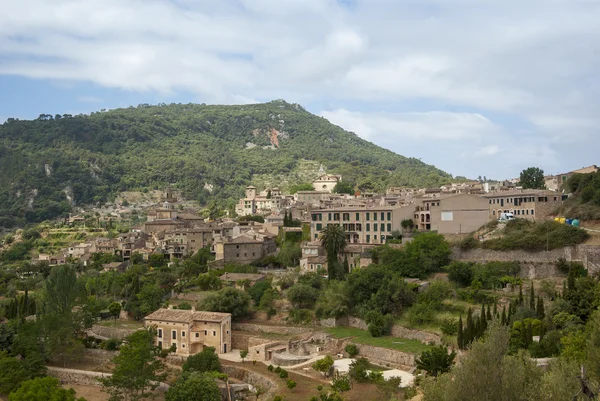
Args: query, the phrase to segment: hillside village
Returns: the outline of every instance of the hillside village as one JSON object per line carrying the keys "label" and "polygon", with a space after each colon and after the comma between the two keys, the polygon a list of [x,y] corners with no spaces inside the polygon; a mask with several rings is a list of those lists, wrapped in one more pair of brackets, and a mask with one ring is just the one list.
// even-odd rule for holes
{"label": "hillside village", "polygon": [[[318,400],[419,399],[435,377],[461,364],[478,363],[474,349],[487,346],[485,338],[506,332],[507,356],[525,352],[539,374],[556,375],[552,362],[572,351],[564,338],[577,337],[584,348],[583,330],[598,321],[597,275],[600,270],[600,243],[595,221],[566,218],[558,212],[581,195],[568,191],[573,177],[600,175],[596,166],[543,179],[546,189],[524,189],[516,179],[499,182],[475,180],[432,188],[389,187],[385,193],[361,193],[345,183],[343,176],[321,170],[311,183],[289,195],[276,188],[245,187],[245,194],[231,210],[201,209],[171,188],[144,200],[120,196],[114,204],[82,210],[66,219],[48,222],[4,236],[0,288],[0,350],[19,354],[26,362],[39,351],[18,351],[21,330],[15,321],[49,334],[40,342],[41,371],[70,385],[89,399],[106,399],[107,393],[126,394],[135,390],[105,375],[126,373],[118,356],[141,352],[147,340],[159,353],[140,363],[144,366],[156,358],[159,368],[148,378],[159,382],[159,400],[177,380],[180,369],[215,371],[219,399]],[[577,392],[584,378],[575,376],[564,388],[541,383],[539,391]],[[43,306],[59,292],[70,294],[52,307]],[[55,335],[49,319],[62,322],[68,329]],[[147,380],[142,391],[155,388]],[[581,364],[589,354],[577,354]],[[213,368],[203,367],[211,359]]]}

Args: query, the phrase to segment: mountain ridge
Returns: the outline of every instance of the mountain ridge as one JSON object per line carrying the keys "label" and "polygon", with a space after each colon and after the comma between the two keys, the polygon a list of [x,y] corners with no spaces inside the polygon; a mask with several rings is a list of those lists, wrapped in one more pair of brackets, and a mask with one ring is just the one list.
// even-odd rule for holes
{"label": "mountain ridge", "polygon": [[186,198],[204,203],[212,197],[224,205],[229,205],[241,196],[246,185],[281,181],[283,189],[306,176],[298,173],[305,161],[322,164],[329,172],[339,174],[362,190],[382,191],[389,185],[432,186],[451,181],[453,176],[416,159],[399,155],[365,140],[307,111],[300,105],[277,100],[272,102],[249,105],[161,104],[152,106],[147,104],[75,116],[42,114],[35,120],[8,119],[0,129],[0,225],[8,226],[40,221],[66,215],[73,205],[92,204],[109,200],[119,192],[127,190],[159,189],[175,182]]}

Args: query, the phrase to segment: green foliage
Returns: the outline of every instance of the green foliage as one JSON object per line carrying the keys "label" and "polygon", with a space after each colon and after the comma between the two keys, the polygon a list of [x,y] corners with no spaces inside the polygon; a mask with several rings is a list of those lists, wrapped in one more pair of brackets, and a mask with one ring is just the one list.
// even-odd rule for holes
{"label": "green foliage", "polygon": [[[177,182],[185,197],[206,204],[210,198],[217,200],[221,206],[242,196],[244,187],[261,176],[294,177],[303,158],[307,157],[325,163],[330,171],[343,175],[345,180],[381,191],[390,186],[438,186],[451,180],[451,176],[416,159],[400,156],[366,141],[295,105],[280,101],[265,104],[230,106],[213,106],[189,104],[147,105],[61,118],[41,118],[31,121],[10,120],[0,126],[0,222],[3,226],[20,225],[27,221],[40,221],[65,216],[71,208],[62,189],[71,186],[74,203],[80,205],[108,201],[119,191],[158,188]],[[263,149],[271,143],[273,121],[271,115],[279,115],[285,122],[287,137],[279,137],[279,150]],[[294,191],[313,188],[310,184],[289,188]],[[205,181],[214,184],[212,195],[204,187]],[[245,148],[248,142],[259,145],[251,149]],[[51,173],[47,176],[44,165],[50,166]],[[37,196],[29,196],[35,188]]]}
{"label": "green foliage", "polygon": [[287,321],[292,324],[307,325],[311,323],[313,319],[313,315],[312,310],[306,309],[293,309],[289,311],[289,315]]}
{"label": "green foliage", "polygon": [[456,319],[450,318],[444,318],[441,323],[440,328],[443,334],[450,336],[457,335],[458,331],[458,322]]}
{"label": "green foliage", "polygon": [[358,347],[354,344],[348,344],[344,349],[345,351],[350,357],[351,358],[355,357],[359,352]]}
{"label": "green foliage", "polygon": [[468,235],[468,236],[461,240],[458,244],[459,248],[464,251],[472,249],[478,248],[480,243],[473,235]]}
{"label": "green foliage", "polygon": [[248,355],[248,350],[246,349],[244,349],[239,351],[240,359],[241,357],[242,361],[243,363],[245,359]]}
{"label": "green foliage", "polygon": [[368,325],[368,330],[370,334],[374,337],[380,337],[389,334],[391,330],[393,323],[393,317],[389,314],[383,315],[381,312],[373,310],[368,312],[365,316],[365,320]]}
{"label": "green foliage", "polygon": [[351,308],[351,298],[348,287],[348,283],[345,281],[329,281],[327,288],[320,292],[316,305],[316,316],[322,318],[339,318],[348,315]]}
{"label": "green foliage", "polygon": [[141,330],[135,332],[127,337],[126,342],[121,348],[119,354],[112,359],[115,366],[111,377],[99,379],[103,387],[103,391],[108,392],[113,400],[136,400],[141,399],[151,394],[151,393],[166,376],[163,362],[157,359],[158,350],[154,345],[154,333],[147,330]]}
{"label": "green foliage", "polygon": [[283,379],[287,379],[289,375],[287,371],[283,369],[280,369],[279,373],[278,373],[280,378]]}
{"label": "green foliage", "polygon": [[416,359],[416,364],[417,368],[426,371],[429,375],[437,377],[440,374],[448,372],[453,364],[456,356],[457,355],[455,351],[449,352],[447,347],[440,345],[426,351],[422,352],[419,358]]}
{"label": "green foliage", "polygon": [[487,289],[502,287],[508,282],[512,282],[511,278],[516,278],[520,272],[521,268],[519,262],[495,262],[479,263],[454,261],[445,269],[448,273],[448,278],[452,281],[462,286],[477,285],[482,288]]}
{"label": "green foliage", "polygon": [[[297,242],[286,240],[282,245],[279,252],[278,256],[278,260],[281,265],[288,267],[298,266],[299,262],[302,256],[301,248],[299,243]],[[289,234],[298,234],[296,233],[286,233]]]}
{"label": "green foliage", "polygon": [[363,357],[359,357],[352,362],[349,369],[349,376],[354,380],[360,383],[369,382],[369,371],[371,368],[369,361]]}
{"label": "green foliage", "polygon": [[222,401],[221,392],[213,377],[209,375],[196,372],[188,375],[184,374],[180,377],[174,385],[170,387],[165,396],[165,401]]}
{"label": "green foliage", "polygon": [[339,182],[335,185],[333,189],[333,193],[340,194],[345,194],[354,195],[355,193],[354,189],[354,185],[346,181],[342,181],[344,182]]}
{"label": "green foliage", "polygon": [[332,357],[328,355],[325,356],[325,357],[314,362],[312,366],[313,368],[314,369],[325,374],[326,373],[330,370],[334,363],[334,361]]}
{"label": "green foliage", "polygon": [[273,289],[272,288],[271,283],[268,281],[260,281],[248,289],[248,293],[256,306],[257,305],[259,304],[265,292],[265,291]]}
{"label": "green foliage", "polygon": [[115,351],[119,349],[121,344],[121,341],[115,338],[109,338],[101,343],[101,348],[110,351]]}
{"label": "green foliage", "polygon": [[520,172],[520,178],[519,185],[523,187],[523,189],[546,189],[545,184],[544,173],[542,169],[535,167],[530,167]]}
{"label": "green foliage", "polygon": [[339,376],[338,378],[334,379],[331,388],[334,391],[340,393],[346,392],[351,390],[351,382],[349,377],[347,376]]}
{"label": "green foliage", "polygon": [[589,238],[589,234],[584,230],[573,226],[552,221],[540,222],[534,222],[522,219],[516,219],[508,222],[502,232],[502,237],[487,240],[480,244],[483,248],[501,251],[512,250],[540,251],[548,249],[550,250],[567,246],[574,246],[580,244]]}
{"label": "green foliage", "polygon": [[293,393],[293,389],[297,386],[297,384],[294,380],[288,379],[286,382],[286,387],[292,391]]}
{"label": "green foliage", "polygon": [[120,303],[118,302],[112,302],[108,307],[109,313],[116,319],[120,314],[122,307]]}
{"label": "green foliage", "polygon": [[199,310],[218,312],[231,313],[233,319],[236,319],[248,316],[250,312],[250,296],[244,291],[229,287],[226,287],[216,293],[205,298],[199,305]]}
{"label": "green foliage", "polygon": [[194,282],[198,287],[200,289],[204,291],[212,290],[213,291],[221,289],[222,285],[222,281],[216,275],[212,274],[205,273],[199,275]]}
{"label": "green foliage", "polygon": [[44,377],[42,378],[37,378],[23,382],[19,388],[8,396],[8,400],[11,401],[85,401],[84,397],[77,398],[73,389],[62,389],[59,380],[53,377]]}
{"label": "green foliage", "polygon": [[435,313],[436,308],[434,304],[426,302],[427,303],[416,303],[409,309],[408,314],[408,319],[411,324],[416,326],[430,323],[434,321],[436,312]]}
{"label": "green foliage", "polygon": [[287,298],[292,304],[295,308],[308,309],[313,307],[315,303],[318,296],[318,290],[313,287],[302,283],[298,283],[293,286],[287,290]]}
{"label": "green foliage", "polygon": [[10,356],[5,351],[0,351],[0,394],[7,395],[19,388],[22,382],[31,379],[24,365],[24,362],[14,357]]}
{"label": "green foliage", "polygon": [[328,278],[331,280],[341,280],[345,278],[345,273],[338,260],[340,253],[345,249],[347,242],[346,235],[342,226],[334,224],[328,226],[322,231],[321,242],[322,245],[325,249],[327,254],[328,270]]}

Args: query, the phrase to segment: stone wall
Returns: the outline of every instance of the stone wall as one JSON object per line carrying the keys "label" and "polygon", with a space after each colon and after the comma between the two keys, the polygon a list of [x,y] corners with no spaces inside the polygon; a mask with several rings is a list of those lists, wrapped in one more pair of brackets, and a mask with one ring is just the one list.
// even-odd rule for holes
{"label": "stone wall", "polygon": [[[386,367],[396,368],[409,367],[411,368],[417,366],[415,361],[416,355],[413,354],[390,349],[360,344],[356,344],[359,350],[359,356],[366,357],[371,362]],[[347,340],[342,344],[344,348],[348,344],[354,343],[350,340]]]}
{"label": "stone wall", "polygon": [[587,269],[590,274],[595,274],[600,272],[600,246],[588,245],[581,245],[577,247],[577,255],[586,269]]}
{"label": "stone wall", "polygon": [[123,339],[139,329],[126,329],[114,327],[110,327],[99,325],[93,325],[90,331],[92,335],[96,335],[100,337],[110,338]]}
{"label": "stone wall", "polygon": [[[395,337],[411,339],[420,341],[423,343],[430,343],[441,344],[441,337],[438,335],[433,333],[411,329],[397,325],[393,325],[390,334]],[[340,319],[336,322],[341,326],[347,326],[364,330],[368,330],[368,326],[365,321],[355,317],[350,317],[344,320]]]}
{"label": "stone wall", "polygon": [[272,399],[280,390],[279,386],[275,381],[268,377],[236,366],[228,365],[222,365],[222,371],[229,376],[238,380],[252,385],[253,386],[262,388],[265,392],[261,397],[261,399],[268,400]]}
{"label": "stone wall", "polygon": [[84,354],[84,359],[92,362],[102,364],[110,362],[117,354],[118,356],[118,351],[111,351],[100,349],[85,349]]}
{"label": "stone wall", "polygon": [[299,327],[277,326],[255,324],[249,323],[232,323],[232,329],[236,331],[248,332],[253,333],[273,333],[285,335],[298,335],[306,333],[311,331],[311,328]]}
{"label": "stone wall", "polygon": [[[48,374],[58,379],[62,382],[60,383],[85,385],[90,386],[102,386],[98,380],[98,379],[112,376],[110,375],[112,374],[91,371],[87,371],[63,368],[48,366]],[[159,383],[157,390],[165,392],[170,387],[164,383]]]}
{"label": "stone wall", "polygon": [[248,349],[249,345],[248,344],[249,339],[252,335],[233,332],[232,331],[231,340],[231,348],[234,349]]}

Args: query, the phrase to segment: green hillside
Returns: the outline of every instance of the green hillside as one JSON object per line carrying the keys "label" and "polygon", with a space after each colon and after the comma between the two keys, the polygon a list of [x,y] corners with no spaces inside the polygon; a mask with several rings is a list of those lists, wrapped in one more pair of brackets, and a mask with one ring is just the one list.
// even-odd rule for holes
{"label": "green hillside", "polygon": [[[338,173],[362,190],[383,190],[389,185],[431,186],[450,181],[450,175],[416,159],[404,157],[370,143],[306,111],[300,106],[279,100],[263,104],[235,106],[216,106],[192,104],[146,105],[93,113],[89,115],[41,115],[37,120],[25,121],[10,119],[0,127],[0,225],[9,226],[44,220],[65,215],[73,205],[91,204],[111,200],[119,192],[127,190],[159,189],[174,183],[187,198],[206,202],[213,197],[224,205],[235,201],[243,192],[244,186],[253,183],[261,185],[275,184],[284,188],[308,178],[322,165],[331,173]],[[205,189],[205,184],[212,185],[212,193]]]}

